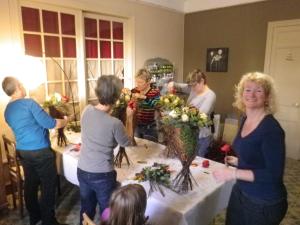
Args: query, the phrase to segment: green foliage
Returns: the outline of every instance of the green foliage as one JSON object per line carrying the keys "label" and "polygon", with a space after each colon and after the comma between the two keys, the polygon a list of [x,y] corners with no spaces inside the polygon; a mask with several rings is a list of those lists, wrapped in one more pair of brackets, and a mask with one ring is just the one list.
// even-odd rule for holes
{"label": "green foliage", "polygon": [[182,141],[184,145],[184,148],[186,153],[189,157],[193,155],[195,151],[197,143],[197,141],[198,129],[196,128],[190,127],[192,126],[183,125],[180,130],[180,138]]}
{"label": "green foliage", "polygon": [[136,173],[135,178],[135,180],[137,180],[140,182],[145,181],[156,182],[157,184],[161,184],[167,186],[171,185],[170,184],[170,175],[169,166],[165,164],[154,163],[151,167],[144,167],[140,173]]}

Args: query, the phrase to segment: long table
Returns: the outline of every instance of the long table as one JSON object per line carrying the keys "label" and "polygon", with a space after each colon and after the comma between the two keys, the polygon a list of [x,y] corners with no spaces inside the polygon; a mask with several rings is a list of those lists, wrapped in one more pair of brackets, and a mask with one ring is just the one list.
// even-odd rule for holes
{"label": "long table", "polygon": [[[224,167],[225,165],[211,160],[209,168],[203,168],[202,165],[203,158],[197,157],[192,164],[197,166],[191,166],[190,170],[197,183],[193,185],[193,190],[186,194],[180,195],[166,188],[162,188],[165,194],[165,198],[158,192],[154,192],[148,197],[146,215],[149,215],[151,224],[160,225],[206,225],[210,224],[216,214],[220,213],[227,206],[231,190],[234,182],[216,182],[211,174],[213,170]],[[118,181],[123,185],[130,183],[137,183],[134,179],[135,174],[140,171],[146,166],[152,166],[154,162],[168,164],[172,172],[170,177],[174,177],[181,168],[181,164],[178,159],[170,158],[166,158],[165,150],[165,146],[160,144],[145,140],[136,138],[137,146],[133,147],[127,147],[126,151],[129,157],[130,163],[128,167],[125,158],[121,168],[116,168]],[[69,141],[73,143],[64,148],[54,147],[55,151],[62,154],[62,164],[63,168],[61,172],[69,182],[78,185],[77,174],[77,165],[80,152],[73,151],[74,145],[72,144],[80,143],[80,134],[68,134]],[[149,187],[149,182],[141,182],[148,193]]]}

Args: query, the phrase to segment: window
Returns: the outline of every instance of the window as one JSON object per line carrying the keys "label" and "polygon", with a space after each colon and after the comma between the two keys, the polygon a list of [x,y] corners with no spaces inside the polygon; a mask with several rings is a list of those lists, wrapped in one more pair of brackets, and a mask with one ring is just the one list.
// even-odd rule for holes
{"label": "window", "polygon": [[102,75],[107,75],[114,74],[120,78],[124,79],[123,75],[124,71],[124,24],[122,20],[116,18],[93,15],[94,14],[86,14],[84,17],[85,45],[86,67],[88,76],[87,79],[87,89],[88,101],[92,103],[96,98],[94,91],[96,84],[97,78]]}
{"label": "window", "polygon": [[[57,11],[48,10],[41,8],[34,8],[23,6],[21,8],[25,54],[41,58],[46,68],[46,74],[45,83],[33,91],[30,92],[30,96],[34,98],[39,102],[42,103],[48,95],[52,94],[55,92],[71,97],[76,104],[77,109],[79,105],[78,92],[77,56],[75,20],[75,15],[73,14]],[[78,108],[77,111],[81,111]]]}
{"label": "window", "polygon": [[[22,28],[22,32],[25,54],[40,58],[44,65],[46,70],[45,82],[33,91],[30,91],[30,96],[34,98],[40,103],[44,102],[46,97],[56,92],[69,97],[75,101],[77,113],[87,103],[93,103],[96,98],[94,91],[98,77],[102,75],[114,74],[123,79],[124,77],[124,48],[125,42],[124,38],[125,20],[115,17],[103,16],[96,14],[84,14],[79,10],[72,10],[31,3],[24,1],[21,7]],[[83,23],[77,19],[83,17]],[[78,30],[82,30],[83,34],[79,33]]]}

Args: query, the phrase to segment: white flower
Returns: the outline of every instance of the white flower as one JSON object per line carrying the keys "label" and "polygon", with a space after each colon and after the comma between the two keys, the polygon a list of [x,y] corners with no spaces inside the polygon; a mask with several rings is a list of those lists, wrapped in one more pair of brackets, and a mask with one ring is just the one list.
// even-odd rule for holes
{"label": "white flower", "polygon": [[54,96],[57,102],[60,102],[61,100],[61,95],[58,93],[54,93]]}
{"label": "white flower", "polygon": [[183,114],[182,113],[181,118],[183,122],[188,122],[189,120],[189,118],[187,114]]}
{"label": "white flower", "polygon": [[174,110],[173,110],[169,113],[169,117],[170,116],[173,118],[177,118],[178,117],[178,113]]}

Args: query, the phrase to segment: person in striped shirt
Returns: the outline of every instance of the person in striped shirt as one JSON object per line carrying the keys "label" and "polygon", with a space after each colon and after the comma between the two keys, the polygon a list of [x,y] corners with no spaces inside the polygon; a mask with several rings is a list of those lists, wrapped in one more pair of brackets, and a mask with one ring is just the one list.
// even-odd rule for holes
{"label": "person in striped shirt", "polygon": [[145,69],[140,69],[137,73],[135,77],[136,87],[132,90],[133,98],[136,99],[137,103],[136,121],[135,136],[141,138],[157,142],[158,138],[156,122],[155,120],[156,110],[158,108],[158,104],[160,96],[160,89],[152,88],[150,84],[151,78],[151,74]]}

